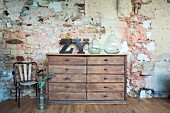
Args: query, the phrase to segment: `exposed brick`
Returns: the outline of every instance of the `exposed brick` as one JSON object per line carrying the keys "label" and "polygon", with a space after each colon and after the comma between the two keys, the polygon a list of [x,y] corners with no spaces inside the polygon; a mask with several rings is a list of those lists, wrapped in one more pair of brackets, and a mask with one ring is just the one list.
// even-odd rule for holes
{"label": "exposed brick", "polygon": [[[25,57],[30,56],[42,66],[46,57],[46,53],[51,52],[58,53],[62,46],[59,43],[61,38],[89,38],[90,40],[95,35],[100,38],[102,44],[109,35],[110,35],[110,31],[114,30],[115,35],[123,41],[127,42],[126,47],[122,47],[122,51],[126,51],[128,55],[128,77],[128,81],[133,81],[130,83],[132,86],[130,91],[133,95],[142,85],[143,79],[139,77],[139,73],[141,64],[138,63],[137,57],[142,54],[147,56],[150,60],[150,54],[148,50],[148,46],[153,40],[156,46],[156,51],[153,51],[152,60],[158,61],[162,58],[163,59],[169,57],[170,53],[169,49],[170,47],[169,42],[170,16],[170,10],[169,5],[166,1],[157,0],[153,2],[148,2],[152,0],[139,0],[143,2],[141,8],[141,15],[135,15],[136,18],[129,18],[133,8],[132,7],[131,0],[109,0],[105,1],[99,0],[87,0],[85,5],[86,9],[86,17],[82,16],[81,18],[79,13],[75,11],[77,6],[70,7],[77,1],[80,8],[84,7],[83,0],[72,0],[71,3],[67,0],[69,11],[65,5],[66,1],[58,2],[58,7],[52,3],[56,10],[52,10],[45,7],[40,7],[38,5],[35,7],[30,6],[30,11],[28,15],[22,17],[22,26],[15,25],[9,29],[4,27],[5,23],[4,20],[0,20],[0,29],[0,33],[3,32],[5,36],[0,35],[0,55],[7,54],[15,56],[21,56]],[[10,17],[13,21],[17,19],[19,20],[19,16],[22,9],[25,4],[23,0],[6,0],[7,10],[9,13],[8,17]],[[145,34],[148,30],[143,29],[142,22],[148,19],[152,21],[151,25],[150,34]],[[8,64],[10,67],[14,59],[4,60],[0,60],[0,66],[5,68]],[[17,39],[23,41],[23,44],[17,44],[11,45],[6,43],[6,40]],[[85,45],[84,50],[88,54],[88,45]],[[106,31],[101,33],[100,27],[104,27]],[[132,65],[136,63],[140,65],[132,68],[131,67]],[[40,0],[42,6],[44,6],[45,0]],[[4,5],[1,3],[5,0],[0,0],[0,7]],[[8,97],[8,93],[5,97],[3,93],[4,98]],[[43,21],[38,21],[41,17]],[[60,3],[63,3],[63,6],[61,7]],[[74,53],[78,50],[74,49]],[[103,50],[102,54],[106,54]],[[138,58],[142,61],[144,59]],[[121,17],[121,20],[117,17]],[[135,21],[130,21],[133,19]],[[130,73],[133,71],[135,73]],[[83,4],[82,6],[79,4]],[[152,48],[149,50],[153,50]]]}
{"label": "exposed brick", "polygon": [[97,33],[99,31],[94,27],[88,27],[85,31],[88,33]]}
{"label": "exposed brick", "polygon": [[5,47],[8,49],[16,49],[16,45],[12,44],[9,44]]}
{"label": "exposed brick", "polygon": [[10,54],[11,52],[11,50],[10,49],[6,49],[2,52],[5,54]]}
{"label": "exposed brick", "polygon": [[10,53],[14,55],[17,55],[18,54],[18,50],[11,50]]}
{"label": "exposed brick", "polygon": [[18,39],[10,39],[5,41],[7,42],[5,43],[12,44],[22,44],[24,42]]}
{"label": "exposed brick", "polygon": [[27,44],[34,44],[35,42],[35,37],[31,36],[26,38],[27,40]]}
{"label": "exposed brick", "polygon": [[24,61],[24,57],[22,56],[16,56],[17,61]]}
{"label": "exposed brick", "polygon": [[61,38],[72,38],[72,35],[68,33],[66,34],[62,34],[58,37]]}

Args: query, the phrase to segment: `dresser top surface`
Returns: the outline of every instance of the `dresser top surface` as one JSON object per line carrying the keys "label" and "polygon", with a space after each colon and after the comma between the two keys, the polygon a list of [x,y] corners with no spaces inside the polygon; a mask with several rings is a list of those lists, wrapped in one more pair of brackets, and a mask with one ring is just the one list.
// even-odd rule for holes
{"label": "dresser top surface", "polygon": [[52,53],[48,53],[45,55],[50,56],[128,56],[125,54],[64,54]]}

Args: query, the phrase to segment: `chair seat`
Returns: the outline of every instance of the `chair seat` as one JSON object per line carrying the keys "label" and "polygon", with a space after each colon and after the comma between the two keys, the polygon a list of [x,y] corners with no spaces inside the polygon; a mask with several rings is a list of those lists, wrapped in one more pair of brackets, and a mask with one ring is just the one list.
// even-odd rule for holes
{"label": "chair seat", "polygon": [[20,82],[19,81],[20,85],[32,85],[37,83],[37,81],[25,81],[23,82],[24,81]]}

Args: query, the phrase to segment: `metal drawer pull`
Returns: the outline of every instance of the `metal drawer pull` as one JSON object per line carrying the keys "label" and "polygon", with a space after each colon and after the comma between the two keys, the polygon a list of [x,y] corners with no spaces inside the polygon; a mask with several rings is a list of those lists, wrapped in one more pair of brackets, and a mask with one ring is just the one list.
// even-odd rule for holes
{"label": "metal drawer pull", "polygon": [[107,80],[109,78],[104,77],[104,80]]}
{"label": "metal drawer pull", "polygon": [[105,88],[109,88],[106,86],[102,87]]}
{"label": "metal drawer pull", "polygon": [[69,88],[69,86],[65,86],[65,88]]}
{"label": "metal drawer pull", "polygon": [[67,98],[69,98],[69,96],[64,96]]}
{"label": "metal drawer pull", "polygon": [[70,69],[67,68],[64,70],[68,71]]}
{"label": "metal drawer pull", "polygon": [[66,78],[68,77],[64,78],[64,80],[70,80],[70,78]]}
{"label": "metal drawer pull", "polygon": [[68,62],[70,60],[68,59],[64,60]]}
{"label": "metal drawer pull", "polygon": [[108,59],[104,59],[104,61],[108,61]]}
{"label": "metal drawer pull", "polygon": [[106,95],[102,96],[105,97],[109,97]]}
{"label": "metal drawer pull", "polygon": [[109,69],[104,69],[106,71]]}

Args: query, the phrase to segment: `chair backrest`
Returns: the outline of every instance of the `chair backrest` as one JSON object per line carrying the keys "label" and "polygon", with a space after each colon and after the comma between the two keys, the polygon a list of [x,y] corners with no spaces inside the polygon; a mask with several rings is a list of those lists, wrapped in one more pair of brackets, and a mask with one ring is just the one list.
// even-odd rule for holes
{"label": "chair backrest", "polygon": [[25,82],[23,81],[37,80],[38,71],[38,67],[37,63],[33,62],[15,62],[13,65],[13,69],[16,75],[16,80],[18,81],[22,81]]}

